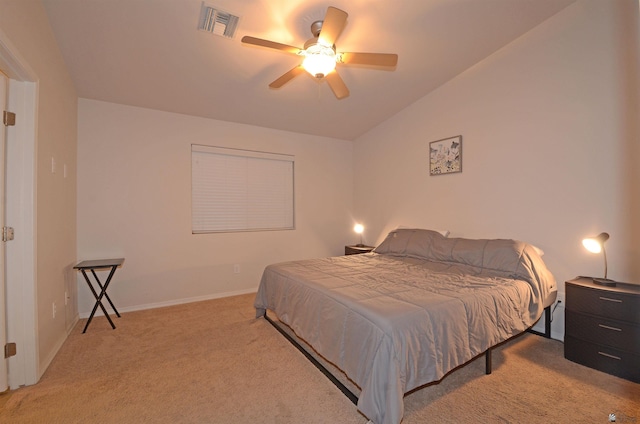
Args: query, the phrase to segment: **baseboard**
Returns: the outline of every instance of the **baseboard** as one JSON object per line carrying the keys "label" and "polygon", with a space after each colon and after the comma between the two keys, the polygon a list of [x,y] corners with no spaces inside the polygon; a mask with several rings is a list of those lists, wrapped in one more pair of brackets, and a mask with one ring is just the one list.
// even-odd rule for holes
{"label": "baseboard", "polygon": [[[132,312],[136,311],[166,307],[202,301],[228,297],[253,293],[257,292],[257,288],[251,288],[237,291],[211,294],[197,297],[185,298],[162,302],[145,304],[121,308],[119,306],[115,305],[120,313]],[[79,317],[83,319],[89,317],[90,311],[79,313]],[[99,308],[96,312],[95,316],[104,316],[104,314]],[[105,307],[109,312],[110,310],[108,302],[104,302]]]}
{"label": "baseboard", "polygon": [[38,382],[49,366],[67,339],[70,332],[66,330],[61,337],[57,341],[53,348],[40,364],[38,368],[37,376],[37,380],[34,384]]}
{"label": "baseboard", "polygon": [[66,331],[68,336],[73,330],[78,321],[79,321],[80,317],[77,313],[73,319],[72,319],[70,324],[67,327]]}

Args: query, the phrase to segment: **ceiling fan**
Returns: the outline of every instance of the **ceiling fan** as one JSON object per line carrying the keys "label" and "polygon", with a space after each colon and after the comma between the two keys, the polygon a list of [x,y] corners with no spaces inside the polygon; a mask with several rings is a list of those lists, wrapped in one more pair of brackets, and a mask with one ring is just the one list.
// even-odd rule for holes
{"label": "ceiling fan", "polygon": [[249,36],[245,36],[240,40],[244,43],[275,49],[299,55],[304,57],[303,62],[268,85],[272,88],[279,88],[306,70],[315,78],[326,80],[331,89],[337,98],[341,99],[349,95],[349,91],[342,79],[335,69],[336,64],[352,64],[391,67],[396,66],[398,58],[397,54],[336,52],[335,42],[345,26],[348,13],[334,7],[328,7],[323,21],[315,21],[311,26],[312,38],[306,41],[302,49],[292,46]]}

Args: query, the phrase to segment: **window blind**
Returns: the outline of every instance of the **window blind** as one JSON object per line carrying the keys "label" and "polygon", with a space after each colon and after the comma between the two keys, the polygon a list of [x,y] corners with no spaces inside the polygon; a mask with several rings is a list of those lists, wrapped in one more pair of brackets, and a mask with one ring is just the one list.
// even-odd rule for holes
{"label": "window blind", "polygon": [[192,145],[192,233],[198,233],[294,229],[294,156],[199,145]]}

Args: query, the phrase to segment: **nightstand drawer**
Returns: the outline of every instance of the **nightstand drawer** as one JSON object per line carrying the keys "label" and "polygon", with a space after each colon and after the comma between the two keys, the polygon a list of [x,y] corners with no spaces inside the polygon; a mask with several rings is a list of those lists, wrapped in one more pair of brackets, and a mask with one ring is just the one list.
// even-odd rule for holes
{"label": "nightstand drawer", "polygon": [[565,358],[574,362],[614,375],[639,383],[640,383],[640,355],[634,355],[630,353],[584,341],[565,335],[564,345]]}
{"label": "nightstand drawer", "polygon": [[565,332],[573,337],[611,347],[621,350],[640,355],[640,325],[634,325],[621,321],[612,320],[596,316],[587,315],[568,310],[565,310]]}
{"label": "nightstand drawer", "polygon": [[640,323],[640,308],[638,308],[638,296],[613,290],[603,290],[575,285],[566,283],[566,309],[577,312],[582,312],[588,314],[602,316],[612,319],[625,321],[629,322]]}

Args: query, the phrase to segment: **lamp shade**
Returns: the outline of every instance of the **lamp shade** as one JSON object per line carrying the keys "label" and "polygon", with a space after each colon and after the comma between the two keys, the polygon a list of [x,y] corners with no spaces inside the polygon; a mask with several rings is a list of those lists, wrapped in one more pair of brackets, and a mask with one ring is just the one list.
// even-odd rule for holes
{"label": "lamp shade", "polygon": [[582,240],[583,246],[589,251],[593,253],[600,253],[604,247],[604,243],[610,238],[609,233],[603,232],[598,235],[598,236],[586,238]]}

